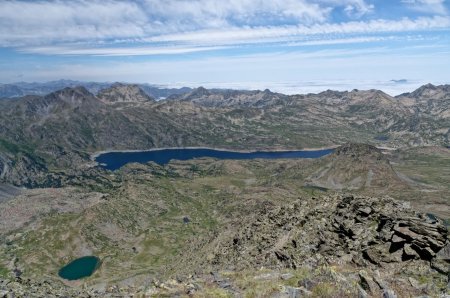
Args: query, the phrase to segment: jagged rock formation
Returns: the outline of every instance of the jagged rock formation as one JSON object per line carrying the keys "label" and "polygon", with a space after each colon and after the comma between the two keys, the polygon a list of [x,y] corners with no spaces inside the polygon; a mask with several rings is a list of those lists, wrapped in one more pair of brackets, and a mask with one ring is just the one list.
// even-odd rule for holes
{"label": "jagged rock formation", "polygon": [[[436,119],[441,119],[444,121],[450,117],[450,85],[445,85],[435,86],[431,84],[427,84],[410,93],[405,93],[396,97],[401,103],[409,108],[414,114],[416,118],[421,118],[420,115],[427,115]],[[419,126],[424,124],[420,123],[416,123]]]}
{"label": "jagged rock formation", "polygon": [[42,182],[47,179],[46,175],[47,169],[43,162],[34,158],[26,153],[19,154],[15,156],[9,156],[0,152],[0,180],[16,185],[28,187],[35,187],[40,184],[38,181]]}
{"label": "jagged rock formation", "polygon": [[137,85],[132,85],[116,83],[109,88],[101,90],[97,95],[100,100],[106,103],[127,102],[143,102],[154,101],[154,99],[149,96]]}
{"label": "jagged rock formation", "polygon": [[420,87],[414,91],[410,93],[404,93],[396,97],[400,98],[411,98],[419,100],[442,100],[449,99],[450,89],[450,85],[442,85],[436,86],[432,84],[427,84]]}
{"label": "jagged rock formation", "polygon": [[[322,263],[347,262],[360,266],[381,266],[398,270],[407,266],[427,267],[431,266],[448,275],[450,267],[447,250],[449,241],[447,228],[439,220],[417,213],[410,209],[409,204],[388,197],[378,198],[347,196],[325,196],[320,198],[300,199],[287,206],[277,207],[270,204],[262,205],[254,216],[225,233],[218,235],[202,248],[202,252],[208,256],[207,261],[200,261],[201,266],[219,267],[239,270],[247,268],[258,268],[262,266],[272,268],[296,268],[309,264],[315,266]],[[436,266],[437,254],[447,256]]]}

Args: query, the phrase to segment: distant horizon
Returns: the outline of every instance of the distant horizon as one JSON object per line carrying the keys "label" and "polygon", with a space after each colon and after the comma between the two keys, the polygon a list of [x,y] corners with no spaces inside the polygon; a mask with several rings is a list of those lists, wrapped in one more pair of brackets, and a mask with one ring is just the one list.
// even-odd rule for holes
{"label": "distant horizon", "polygon": [[426,82],[438,84],[450,78],[450,0],[341,0],[239,0],[146,0],[120,1],[116,0],[30,1],[12,0],[0,2],[0,81],[8,83],[19,81],[49,81],[64,78],[86,81],[119,81],[174,86],[185,84],[191,86],[242,86],[249,89],[265,85],[270,89],[286,93],[299,92],[298,86],[303,84],[306,92],[329,88],[344,89],[352,81],[356,88],[377,88],[393,95],[408,89],[408,83],[392,84],[388,81],[406,79],[413,87]]}
{"label": "distant horizon", "polygon": [[394,79],[386,81],[362,82],[339,81],[329,82],[318,81],[300,82],[230,82],[226,83],[216,82],[202,82],[198,83],[190,82],[183,82],[168,84],[158,84],[149,82],[105,81],[94,81],[66,79],[58,79],[58,80],[26,82],[28,81],[19,81],[8,83],[0,82],[0,85],[39,84],[47,84],[60,82],[109,84],[119,83],[130,84],[146,85],[157,88],[166,89],[174,88],[179,89],[185,87],[193,89],[203,87],[207,89],[240,90],[250,91],[254,90],[258,90],[262,91],[267,89],[273,92],[280,93],[287,95],[297,95],[312,93],[320,93],[328,90],[344,92],[345,91],[351,91],[356,89],[361,91],[366,90],[379,90],[391,96],[397,96],[404,93],[412,92],[422,86],[429,84],[437,86],[450,84],[450,82],[424,82],[410,81],[406,79]]}

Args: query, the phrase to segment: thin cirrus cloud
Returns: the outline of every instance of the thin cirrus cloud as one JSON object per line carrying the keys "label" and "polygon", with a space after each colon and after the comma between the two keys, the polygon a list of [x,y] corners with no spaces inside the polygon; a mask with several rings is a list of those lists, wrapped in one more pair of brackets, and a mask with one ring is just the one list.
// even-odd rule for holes
{"label": "thin cirrus cloud", "polygon": [[404,4],[410,9],[425,13],[441,15],[447,15],[448,11],[444,4],[446,0],[402,0],[400,1]]}
{"label": "thin cirrus cloud", "polygon": [[[256,44],[297,45],[326,45],[359,43],[392,40],[403,40],[405,36],[376,36],[376,34],[423,31],[437,29],[442,29],[450,27],[450,19],[437,15],[436,17],[425,17],[412,20],[407,18],[396,21],[377,20],[369,21],[356,21],[339,24],[331,24],[327,23],[310,26],[302,25],[294,26],[231,28],[224,30],[211,29],[173,34],[168,34],[145,38],[135,39],[137,46],[114,46],[110,47],[100,46],[94,47],[87,45],[55,45],[36,47],[22,47],[20,52],[53,55],[78,55],[111,56],[168,55],[227,49],[233,47]],[[343,38],[341,37],[355,34],[366,35],[362,37],[353,37]]]}
{"label": "thin cirrus cloud", "polygon": [[301,25],[295,26],[261,27],[245,28],[233,28],[226,30],[206,30],[158,36],[145,39],[150,42],[166,42],[189,43],[214,43],[251,42],[280,37],[288,39],[292,37],[301,37],[317,35],[349,34],[360,33],[370,34],[375,33],[417,31],[445,28],[450,27],[450,19],[438,16],[436,17],[426,17],[413,20],[406,18],[392,21],[386,20],[380,20],[351,22],[336,24],[327,23],[308,26]]}
{"label": "thin cirrus cloud", "polygon": [[93,48],[70,46],[51,46],[49,47],[42,47],[26,48],[18,51],[28,53],[54,55],[80,55],[103,56],[129,56],[152,55],[172,55],[188,53],[226,49],[228,47],[220,46],[190,47],[156,47],[152,46],[136,47],[97,47]]}

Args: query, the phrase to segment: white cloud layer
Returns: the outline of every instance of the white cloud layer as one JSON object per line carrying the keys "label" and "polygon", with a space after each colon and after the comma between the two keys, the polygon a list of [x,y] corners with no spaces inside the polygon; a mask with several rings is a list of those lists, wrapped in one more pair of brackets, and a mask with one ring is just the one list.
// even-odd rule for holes
{"label": "white cloud layer", "polygon": [[0,45],[12,45],[45,44],[54,42],[75,41],[99,41],[114,39],[142,37],[171,32],[209,28],[221,28],[232,23],[240,23],[244,25],[253,25],[263,18],[281,22],[290,19],[297,23],[318,22],[325,21],[329,8],[321,8],[319,5],[302,0],[277,0],[273,1],[253,0],[226,0],[222,1],[202,0],[168,0],[164,1],[152,0],[134,2],[109,0],[79,0],[75,1],[0,1]]}
{"label": "white cloud layer", "polygon": [[7,46],[35,44],[81,40],[102,40],[126,36],[128,38],[144,36],[147,18],[138,5],[133,3],[106,0],[102,1],[70,1],[66,2],[58,1],[0,1],[0,46]]}
{"label": "white cloud layer", "polygon": [[[122,81],[159,84],[169,86],[196,86],[254,89],[262,89],[269,88],[275,91],[290,93],[316,92],[331,89],[343,90],[356,88],[361,89],[376,88],[394,94],[412,90],[417,86],[430,82],[436,84],[448,83],[445,79],[450,68],[449,52],[433,48],[427,49],[427,55],[418,50],[407,54],[403,48],[393,52],[387,48],[377,49],[343,50],[332,50],[309,53],[298,52],[286,53],[276,53],[235,57],[216,57],[187,60],[164,60],[140,62],[117,62],[111,63],[52,65],[45,67],[39,67],[23,73],[21,80],[30,81],[46,81],[64,78],[86,81]],[[0,82],[12,82],[17,79],[17,69],[3,69],[0,73]],[[393,79],[407,79],[407,83],[401,84],[389,81]]]}
{"label": "white cloud layer", "polygon": [[167,1],[153,0],[146,0],[143,5],[152,17],[156,17],[161,22],[174,22],[181,27],[185,24],[195,24],[196,27],[219,27],[228,26],[234,23],[238,23],[244,25],[253,25],[270,21],[284,21],[289,20],[302,23],[321,22],[325,21],[331,8],[329,7],[323,7],[313,1],[297,0],[274,0],[270,1],[262,0],[224,0],[220,1],[212,0],[171,0]]}
{"label": "white cloud layer", "polygon": [[352,18],[357,18],[371,12],[374,7],[363,0],[316,0],[312,1],[304,0],[177,0],[145,0],[129,1],[107,0],[84,0],[64,1],[60,0],[30,1],[10,0],[12,1],[0,1],[0,46],[8,47],[57,44],[74,42],[87,43],[117,43],[160,35],[201,30],[217,30],[229,28],[263,27],[268,26],[275,27],[289,25],[309,25],[322,24],[330,21],[330,15],[333,10],[340,9],[344,11]]}

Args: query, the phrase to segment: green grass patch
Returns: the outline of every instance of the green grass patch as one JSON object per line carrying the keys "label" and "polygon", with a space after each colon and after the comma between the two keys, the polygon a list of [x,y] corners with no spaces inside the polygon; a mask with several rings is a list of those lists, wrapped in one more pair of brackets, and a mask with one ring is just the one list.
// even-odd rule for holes
{"label": "green grass patch", "polygon": [[22,153],[20,152],[27,153],[32,155],[35,150],[35,148],[34,147],[28,144],[16,144],[6,140],[0,138],[0,149],[2,149],[8,152],[15,154]]}
{"label": "green grass patch", "polygon": [[10,272],[4,265],[0,264],[0,277],[5,278],[7,278],[9,276]]}

